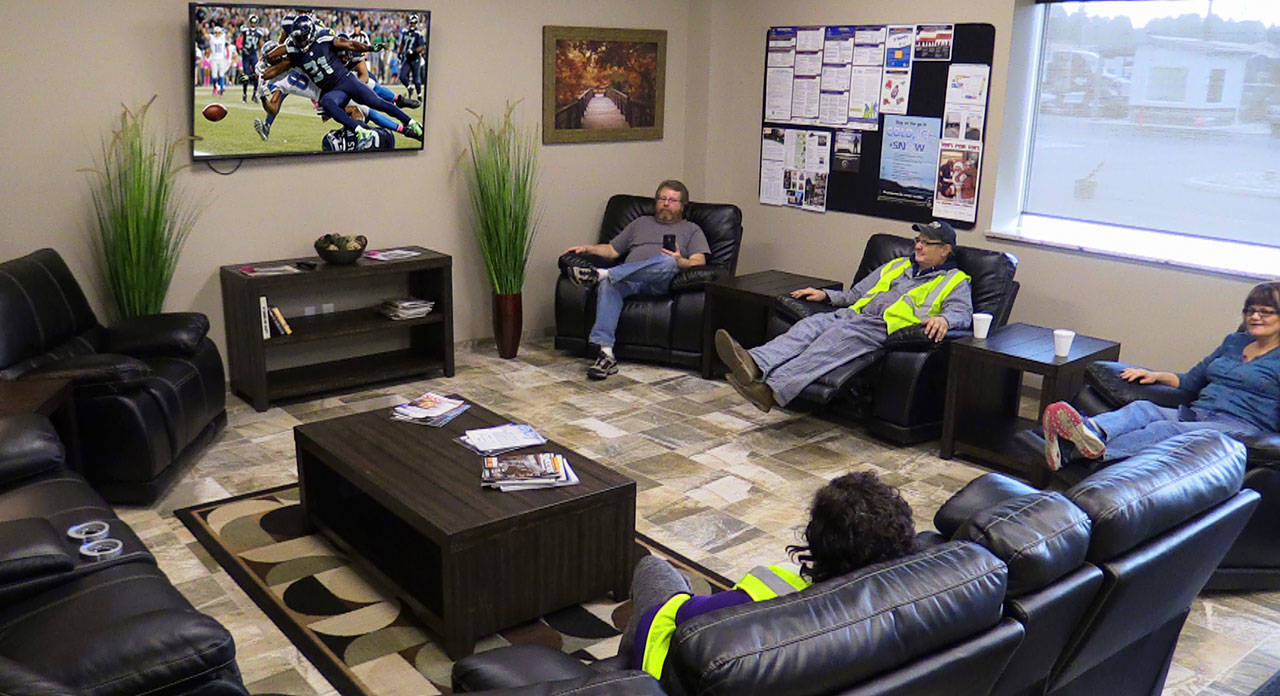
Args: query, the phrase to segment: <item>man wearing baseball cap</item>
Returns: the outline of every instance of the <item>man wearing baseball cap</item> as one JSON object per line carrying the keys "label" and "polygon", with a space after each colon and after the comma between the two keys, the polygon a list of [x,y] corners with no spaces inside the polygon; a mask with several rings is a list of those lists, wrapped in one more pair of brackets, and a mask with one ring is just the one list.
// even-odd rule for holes
{"label": "man wearing baseball cap", "polygon": [[717,331],[715,344],[718,356],[731,369],[726,379],[744,397],[766,413],[775,405],[785,406],[808,385],[832,369],[883,346],[888,336],[904,329],[918,330],[933,341],[941,341],[949,329],[967,329],[973,321],[969,276],[958,269],[951,255],[956,243],[955,230],[945,221],[935,220],[927,224],[912,225],[917,234],[912,254],[891,260],[863,278],[848,291],[803,288],[789,293],[794,298],[828,303],[839,309],[818,313],[798,321],[787,332],[756,348],[744,349],[726,330]]}

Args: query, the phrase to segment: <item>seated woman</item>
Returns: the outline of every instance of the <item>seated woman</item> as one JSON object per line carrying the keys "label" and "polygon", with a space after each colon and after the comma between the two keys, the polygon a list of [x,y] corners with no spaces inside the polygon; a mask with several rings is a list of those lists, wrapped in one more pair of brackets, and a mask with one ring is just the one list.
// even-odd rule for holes
{"label": "seated woman", "polygon": [[1245,300],[1243,312],[1245,330],[1227,336],[1219,347],[1187,373],[1177,374],[1129,367],[1120,373],[1124,379],[1145,384],[1160,383],[1197,394],[1195,401],[1179,408],[1165,408],[1146,401],[1136,401],[1118,409],[1085,419],[1065,401],[1048,405],[1042,417],[1046,459],[1051,471],[1060,468],[1062,457],[1058,437],[1069,440],[1081,456],[1106,461],[1127,457],[1146,447],[1183,432],[1208,428],[1236,435],[1249,435],[1280,430],[1280,350],[1275,350],[1280,344],[1280,281],[1255,285]]}
{"label": "seated woman", "polygon": [[644,670],[659,679],[675,627],[693,617],[724,607],[772,598],[804,589],[813,583],[844,575],[860,568],[906,555],[912,550],[914,531],[911,508],[896,489],[883,483],[872,472],[854,472],[834,479],[816,492],[804,536],[806,544],[787,546],[788,554],[801,565],[799,576],[781,566],[756,567],[730,591],[694,596],[685,577],[664,560],[651,555],[641,558],[633,574],[632,595],[635,611],[622,636],[618,654],[630,656],[629,667]]}

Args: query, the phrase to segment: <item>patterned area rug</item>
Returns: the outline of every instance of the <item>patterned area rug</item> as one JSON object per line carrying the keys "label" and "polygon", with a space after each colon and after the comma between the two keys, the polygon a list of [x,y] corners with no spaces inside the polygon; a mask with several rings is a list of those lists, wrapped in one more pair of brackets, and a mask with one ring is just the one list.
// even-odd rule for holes
{"label": "patterned area rug", "polygon": [[[449,693],[451,661],[436,645],[432,635],[389,591],[364,578],[335,547],[309,527],[302,512],[297,486],[289,485],[174,511],[199,542],[299,649],[344,696],[379,696]],[[606,598],[556,612],[477,641],[477,653],[503,645],[537,643],[553,647],[588,662],[616,655],[620,632],[631,614],[631,602],[616,603]],[[640,553],[652,553],[668,559],[688,577],[696,592],[705,593],[727,589],[732,583],[638,534]]]}

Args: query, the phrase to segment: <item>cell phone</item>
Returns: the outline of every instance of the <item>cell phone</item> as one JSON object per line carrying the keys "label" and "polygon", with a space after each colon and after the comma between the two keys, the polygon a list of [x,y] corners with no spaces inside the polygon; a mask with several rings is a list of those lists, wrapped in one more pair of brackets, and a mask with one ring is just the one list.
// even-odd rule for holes
{"label": "cell phone", "polygon": [[676,234],[663,234],[662,249],[670,251],[676,251]]}

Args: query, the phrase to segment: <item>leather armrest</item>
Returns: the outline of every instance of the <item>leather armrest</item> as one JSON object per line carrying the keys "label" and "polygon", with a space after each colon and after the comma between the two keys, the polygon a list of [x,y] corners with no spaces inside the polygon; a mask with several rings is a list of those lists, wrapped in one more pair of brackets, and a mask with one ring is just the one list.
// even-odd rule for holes
{"label": "leather armrest", "polygon": [[451,679],[454,691],[474,691],[528,686],[545,682],[590,676],[596,673],[590,667],[562,652],[543,645],[530,644],[509,646],[472,655],[457,661],[452,668]]}
{"label": "leather armrest", "polygon": [[4,657],[0,657],[0,693],[9,696],[82,696],[81,692],[31,671],[22,665]]}
{"label": "leather armrest", "polygon": [[820,313],[837,311],[841,307],[825,302],[818,302],[794,298],[789,295],[779,295],[775,300],[775,311],[777,315],[793,323],[806,317]]}
{"label": "leather armrest", "polygon": [[32,413],[0,417],[0,484],[6,484],[61,466],[65,459],[65,451],[56,431],[46,417]]}
{"label": "leather armrest", "polygon": [[702,265],[679,271],[672,280],[670,287],[671,292],[684,292],[702,290],[707,284],[730,276],[728,269],[714,265]]}
{"label": "leather armrest", "polygon": [[189,354],[194,353],[209,331],[210,325],[206,315],[194,312],[176,312],[133,317],[107,328],[103,352],[130,355],[176,354]]}
{"label": "leather armrest", "polygon": [[1280,467],[1280,433],[1262,433],[1255,435],[1241,436],[1237,438],[1247,446],[1247,456],[1246,467],[1251,468],[1261,466]]}
{"label": "leather armrest", "polygon": [[1010,498],[1036,492],[1035,488],[1002,474],[988,473],[973,480],[967,484],[940,507],[934,517],[934,527],[945,537],[952,538],[960,527],[977,513]]}
{"label": "leather armrest", "polygon": [[570,277],[570,269],[576,267],[592,268],[592,269],[609,267],[616,264],[612,261],[600,256],[592,254],[568,252],[560,256],[558,260],[558,265],[562,276],[566,277]]}
{"label": "leather armrest", "polygon": [[0,585],[5,585],[33,578],[67,572],[75,568],[75,560],[66,550],[68,544],[45,518],[25,518],[0,522]]}
{"label": "leather armrest", "polygon": [[1086,383],[1096,391],[1113,409],[1138,400],[1145,400],[1167,407],[1176,407],[1193,401],[1196,395],[1185,390],[1161,384],[1141,384],[1124,380],[1120,376],[1121,370],[1133,366],[1126,363],[1110,361],[1097,361],[1087,366],[1085,375]]}
{"label": "leather armrest", "polygon": [[475,692],[477,696],[618,696],[624,694],[628,696],[667,696],[667,692],[663,689],[658,681],[645,672],[637,670],[628,670],[619,672],[599,673],[583,677],[546,682],[525,686]]}
{"label": "leather armrest", "polygon": [[140,385],[143,379],[151,375],[151,370],[145,363],[133,357],[110,353],[95,353],[71,357],[31,371],[24,374],[22,378],[61,378],[70,379],[77,387],[100,384],[110,384],[121,387]]}
{"label": "leather armrest", "polygon": [[935,341],[929,338],[924,332],[923,324],[904,328],[888,336],[885,342],[885,349],[890,350],[910,350],[915,351],[936,349],[947,341],[972,335],[970,330],[949,330],[945,335],[942,341]]}

